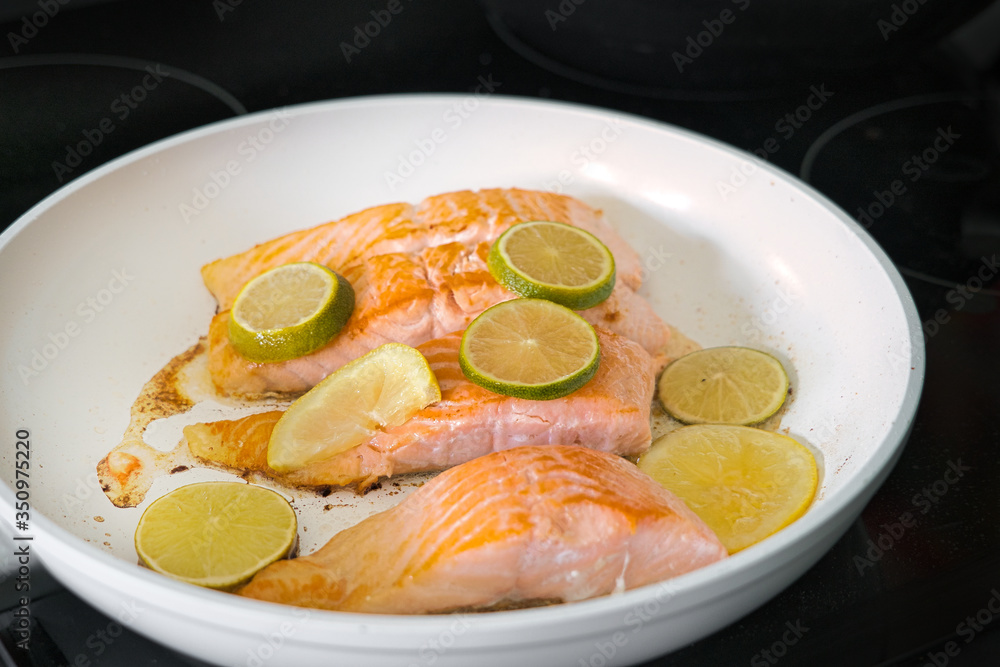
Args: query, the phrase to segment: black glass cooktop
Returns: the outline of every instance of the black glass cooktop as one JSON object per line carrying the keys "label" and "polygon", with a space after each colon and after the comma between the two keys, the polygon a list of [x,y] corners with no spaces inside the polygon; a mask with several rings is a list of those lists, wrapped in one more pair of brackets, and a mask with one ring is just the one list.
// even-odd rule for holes
{"label": "black glass cooktop", "polygon": [[[1000,665],[1000,425],[1000,100],[1000,73],[990,47],[1000,33],[995,21],[978,30],[980,49],[955,39],[928,46],[910,59],[847,73],[798,76],[757,95],[746,91],[682,99],[654,89],[631,90],[579,76],[535,55],[492,26],[480,4],[465,0],[402,0],[400,12],[366,41],[355,34],[386,2],[187,0],[170,3],[41,1],[5,5],[0,18],[0,161],[0,224],[6,226],[53,190],[120,154],[181,131],[248,112],[316,100],[382,93],[471,92],[487,81],[498,94],[569,101],[621,110],[682,126],[743,148],[806,180],[862,223],[896,263],[919,307],[927,348],[927,379],[911,438],[891,476],[842,539],[812,569],[769,603],[729,627],[648,665],[679,667],[702,665],[956,665]],[[18,618],[16,557],[0,558],[0,624],[7,665],[162,666],[201,664],[131,633],[126,622],[102,616],[35,567],[32,577],[32,653],[14,651]],[[595,645],[593,667],[614,662]],[[569,11],[554,1],[537,11]],[[573,0],[574,11],[585,12],[587,4]]]}

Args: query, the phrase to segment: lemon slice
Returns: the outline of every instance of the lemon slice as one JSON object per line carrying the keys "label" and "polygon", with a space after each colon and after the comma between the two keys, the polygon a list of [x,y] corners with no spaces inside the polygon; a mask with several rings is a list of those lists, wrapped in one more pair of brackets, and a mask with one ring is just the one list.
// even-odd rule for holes
{"label": "lemon slice", "polygon": [[495,393],[521,398],[544,400],[562,397],[580,388],[593,377],[599,367],[600,349],[596,333],[591,325],[570,309],[547,300],[537,299],[514,299],[491,307],[479,315],[467,328],[462,337],[459,356],[460,367],[469,380]]}
{"label": "lemon slice", "polygon": [[289,555],[296,543],[297,520],[294,510],[285,498],[272,490],[239,482],[205,482],[180,487],[152,502],[142,514],[135,533],[135,547],[142,564],[153,570],[182,581],[211,588],[229,590],[247,581],[266,566]]}
{"label": "lemon slice", "polygon": [[745,425],[758,423],[771,416],[781,407],[788,393],[789,382],[787,374],[779,361],[766,353],[743,347],[716,347],[690,353],[674,361],[664,370],[659,381],[659,400],[667,412],[680,421],[688,424],[715,423]]}
{"label": "lemon slice", "polygon": [[294,402],[278,421],[273,429],[268,446],[268,465],[277,472],[290,472],[349,450],[373,436],[378,430],[402,424],[424,407],[441,400],[440,389],[436,378],[425,357],[416,349],[400,343],[388,343],[338,369]]}
{"label": "lemon slice", "polygon": [[726,425],[694,425],[677,429],[658,439],[637,461],[638,467],[680,498],[714,531],[731,554],[761,541],[800,517],[811,503],[817,487],[818,473],[815,458],[809,450],[790,437],[755,428]]}
{"label": "lemon slice", "polygon": [[605,300],[613,291],[615,280],[615,265],[612,253],[604,244],[590,233],[568,224],[546,221],[534,221],[516,224],[502,234],[492,246],[488,258],[488,267],[494,278],[508,289],[524,297],[547,299],[575,310],[587,309]]}
{"label": "lemon slice", "polygon": [[346,279],[323,265],[310,262],[295,262],[277,267],[250,280],[239,293],[230,312],[228,330],[231,343],[240,354],[251,361],[263,363],[288,360],[308,354],[325,345],[344,327],[354,309],[355,296],[353,288]]}

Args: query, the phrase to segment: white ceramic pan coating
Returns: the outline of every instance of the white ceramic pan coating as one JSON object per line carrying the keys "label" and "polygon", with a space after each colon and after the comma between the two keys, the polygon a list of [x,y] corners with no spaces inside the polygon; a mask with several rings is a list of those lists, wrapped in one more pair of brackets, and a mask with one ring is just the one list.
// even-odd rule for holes
{"label": "white ceramic pan coating", "polygon": [[[653,657],[705,636],[764,603],[813,564],[840,536],[882,482],[901,450],[916,408],[925,366],[919,320],[903,282],[883,252],[849,217],[809,187],[748,155],[684,130],[609,111],[562,104],[470,96],[375,97],[314,104],[246,116],[179,135],[134,152],[77,179],[33,208],[0,237],[2,403],[0,517],[66,586],[127,627],[183,652],[223,665],[625,665]],[[665,319],[705,346],[740,343],[771,352],[789,368],[794,393],[781,427],[818,453],[822,474],[817,500],[805,516],[783,531],[727,560],[662,584],[570,605],[484,614],[408,617],[319,612],[267,604],[181,584],[137,567],[132,537],[141,509],[115,509],[98,488],[94,465],[117,443],[128,422],[130,404],[152,373],[203,335],[215,306],[198,275],[201,265],[291,230],[309,227],[370,206],[466,188],[517,187],[563,191],[596,206],[639,252],[646,270],[644,294]],[[306,552],[341,528],[399,500],[408,486],[361,498],[338,493],[336,513],[308,493],[296,494]],[[18,430],[30,433],[30,477],[27,489],[16,489]],[[183,483],[227,475],[192,470],[157,482],[146,502]],[[15,526],[15,492],[27,491],[31,520],[23,531]],[[153,435],[168,446],[179,435],[169,423]]]}

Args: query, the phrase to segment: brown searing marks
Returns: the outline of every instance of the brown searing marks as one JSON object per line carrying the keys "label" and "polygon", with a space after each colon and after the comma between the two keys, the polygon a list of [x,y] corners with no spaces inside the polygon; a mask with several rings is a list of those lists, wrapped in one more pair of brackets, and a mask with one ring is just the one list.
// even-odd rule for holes
{"label": "brown searing marks", "polygon": [[138,414],[147,414],[159,418],[177,414],[193,407],[194,403],[183,386],[181,375],[198,355],[203,354],[206,350],[206,340],[203,336],[197,343],[172,359],[159,371],[150,380],[143,388],[132,407],[133,418]]}
{"label": "brown searing marks", "polygon": [[206,337],[202,337],[196,344],[173,358],[145,384],[131,409],[131,422],[126,432],[126,436],[141,436],[148,424],[155,420],[184,412],[194,406],[195,402],[188,395],[182,375],[196,359],[207,351]]}
{"label": "brown searing marks", "polygon": [[382,488],[382,483],[379,481],[377,476],[372,476],[359,483],[355,486],[356,493],[363,496],[372,491],[378,490]]}
{"label": "brown searing marks", "polygon": [[196,364],[203,361],[207,348],[203,337],[194,345],[172,359],[145,384],[132,406],[130,422],[119,445],[98,463],[96,469],[101,488],[116,507],[133,507],[141,503],[155,478],[168,472],[176,472],[193,464],[181,448],[173,452],[160,452],[147,445],[143,439],[144,431],[153,421],[185,412],[196,404],[190,396],[188,388],[192,383],[190,376]]}
{"label": "brown searing marks", "polygon": [[462,607],[450,609],[439,612],[435,612],[435,614],[482,613],[500,611],[506,611],[533,608],[553,605],[558,604],[562,604],[564,600],[557,598],[551,598],[547,599],[509,600],[504,600],[485,607]]}

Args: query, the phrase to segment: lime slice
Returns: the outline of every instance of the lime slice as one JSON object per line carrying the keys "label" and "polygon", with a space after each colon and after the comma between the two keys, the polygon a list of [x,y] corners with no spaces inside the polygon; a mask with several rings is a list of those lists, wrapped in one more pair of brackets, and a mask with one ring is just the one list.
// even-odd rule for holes
{"label": "lime slice", "polygon": [[575,310],[583,310],[594,306],[608,298],[614,288],[615,278],[615,264],[612,254],[604,244],[590,233],[568,224],[545,221],[533,221],[516,224],[502,234],[492,246],[488,258],[488,267],[494,278],[508,289],[524,297],[547,299]]}
{"label": "lime slice", "polygon": [[180,487],[152,502],[142,514],[135,533],[135,546],[141,563],[150,569],[182,581],[211,588],[229,590],[247,581],[266,566],[289,555],[296,542],[297,521],[294,510],[285,498],[272,490],[239,482],[205,482]]}
{"label": "lime slice", "polygon": [[766,353],[743,347],[716,347],[692,352],[674,361],[664,370],[659,381],[659,400],[667,412],[680,421],[688,424],[713,423],[744,425],[758,423],[771,416],[781,407],[788,393],[789,382],[787,374],[779,361]]}
{"label": "lime slice", "polygon": [[323,265],[310,262],[297,262],[277,267],[250,280],[239,293],[230,312],[228,332],[232,345],[243,356],[253,362],[275,362],[296,358],[310,353],[325,345],[344,327],[354,309],[355,291],[346,279]]}
{"label": "lime slice", "polygon": [[388,343],[338,369],[294,402],[278,421],[273,429],[268,446],[268,465],[277,472],[286,473],[326,459],[357,446],[372,437],[378,430],[402,424],[420,410],[442,399],[438,382],[425,357],[416,349],[400,343]]}
{"label": "lime slice", "polygon": [[675,430],[655,441],[649,450],[639,458],[637,466],[678,496],[714,531],[731,554],[761,541],[800,517],[811,503],[817,487],[818,473],[815,458],[809,450],[790,437],[755,428],[725,425],[694,425]]}
{"label": "lime slice", "polygon": [[537,299],[514,299],[491,307],[479,315],[467,328],[462,337],[459,356],[460,367],[467,378],[474,383],[496,393],[525,399],[546,400],[562,397],[580,388],[592,378],[598,369],[600,358],[599,342],[593,327],[570,309],[547,300]]}

